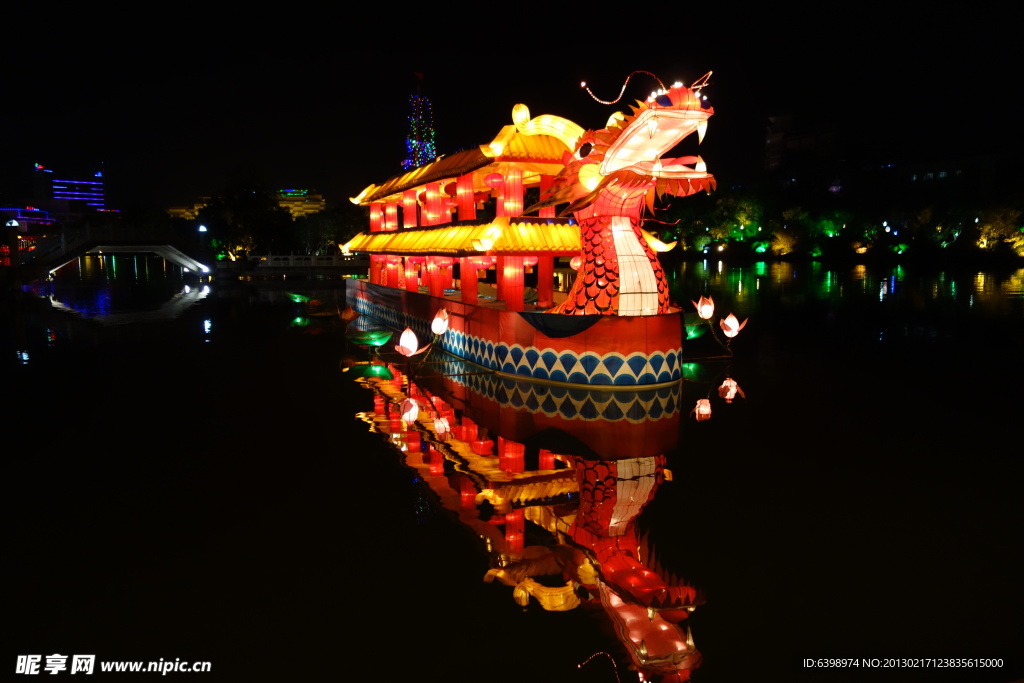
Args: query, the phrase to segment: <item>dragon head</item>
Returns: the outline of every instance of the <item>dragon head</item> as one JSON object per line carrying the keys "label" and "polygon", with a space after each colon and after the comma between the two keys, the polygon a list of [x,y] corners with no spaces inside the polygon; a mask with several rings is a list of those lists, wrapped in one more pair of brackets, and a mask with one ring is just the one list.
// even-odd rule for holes
{"label": "dragon head", "polygon": [[613,200],[618,207],[626,206],[626,199],[646,195],[648,207],[653,209],[654,197],[666,194],[682,196],[715,189],[715,181],[698,155],[663,159],[662,156],[695,131],[702,141],[713,109],[699,93],[711,76],[710,72],[689,87],[676,83],[672,87],[660,89],[633,107],[631,116],[617,112],[610,117],[604,129],[586,131],[577,142],[574,150],[563,155],[563,168],[548,191],[530,211],[568,202],[563,214],[575,212],[598,203],[603,196]]}

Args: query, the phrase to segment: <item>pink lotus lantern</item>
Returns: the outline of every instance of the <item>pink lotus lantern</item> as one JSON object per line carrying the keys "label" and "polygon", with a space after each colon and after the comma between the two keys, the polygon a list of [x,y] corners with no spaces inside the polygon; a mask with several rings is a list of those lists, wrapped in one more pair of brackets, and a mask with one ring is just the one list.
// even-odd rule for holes
{"label": "pink lotus lantern", "polygon": [[697,400],[695,407],[690,411],[698,422],[706,421],[710,419],[712,410],[711,407],[710,400],[705,398]]}
{"label": "pink lotus lantern", "polygon": [[745,398],[745,395],[743,391],[735,380],[727,377],[719,388],[719,394],[721,398],[725,399],[727,403],[731,403],[734,398],[738,395],[741,397]]}
{"label": "pink lotus lantern", "polygon": [[402,419],[405,422],[406,426],[411,426],[417,419],[419,412],[419,407],[416,401],[407,398],[401,402],[400,408]]}
{"label": "pink lotus lantern", "polygon": [[420,349],[418,339],[415,334],[410,328],[406,328],[400,337],[399,344],[395,346],[396,351],[405,356],[410,357],[426,351],[430,347],[430,343]]}
{"label": "pink lotus lantern", "polygon": [[713,300],[709,297],[701,296],[699,302],[692,302],[697,310],[698,316],[703,319],[710,320],[714,313],[714,305]]}
{"label": "pink lotus lantern", "polygon": [[720,325],[725,335],[731,338],[735,337],[738,333],[747,323],[748,319],[745,319],[741,324],[734,314],[730,313],[726,318],[720,320]]}
{"label": "pink lotus lantern", "polygon": [[450,430],[450,426],[447,418],[439,417],[434,419],[434,428],[437,438],[442,441],[447,441]]}
{"label": "pink lotus lantern", "polygon": [[438,310],[431,324],[431,329],[434,335],[442,335],[448,330],[448,321],[449,317],[446,309],[442,308]]}

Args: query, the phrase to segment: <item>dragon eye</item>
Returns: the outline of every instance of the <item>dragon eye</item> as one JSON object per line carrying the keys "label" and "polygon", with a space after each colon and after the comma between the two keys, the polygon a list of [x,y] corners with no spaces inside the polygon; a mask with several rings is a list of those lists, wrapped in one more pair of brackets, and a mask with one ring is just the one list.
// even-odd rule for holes
{"label": "dragon eye", "polygon": [[591,142],[586,142],[579,148],[578,155],[581,159],[586,157],[592,152],[593,146]]}

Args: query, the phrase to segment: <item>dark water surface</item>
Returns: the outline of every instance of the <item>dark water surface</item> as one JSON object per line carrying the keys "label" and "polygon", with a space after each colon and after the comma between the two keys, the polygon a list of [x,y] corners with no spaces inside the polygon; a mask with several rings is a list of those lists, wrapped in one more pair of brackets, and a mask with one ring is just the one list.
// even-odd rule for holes
{"label": "dark water surface", "polygon": [[[338,372],[341,358],[354,353],[332,318],[295,321],[306,309],[287,298],[288,290],[318,297],[328,309],[343,298],[337,280],[194,284],[159,262],[131,263],[119,256],[130,282],[84,268],[4,303],[3,366],[9,570],[7,667],[21,654],[96,654],[99,660],[209,660],[212,673],[168,675],[230,681],[344,679],[367,669],[383,680],[415,678],[461,681],[614,681],[610,665],[575,666],[595,651],[615,649],[602,620],[584,610],[558,614],[518,608],[508,587],[481,582],[488,565],[473,534],[453,520],[385,443],[354,416],[372,406],[370,395]],[[1023,677],[1021,439],[1024,369],[1024,270],[952,272],[764,263],[734,268],[712,262],[683,264],[673,273],[680,303],[711,294],[720,310],[751,320],[732,344],[732,360],[702,363],[682,388],[684,411],[730,373],[747,397],[715,408],[710,421],[681,420],[679,449],[667,455],[675,480],[664,485],[641,519],[666,566],[698,585],[708,598],[691,619],[695,642],[705,657],[695,681],[781,680],[1010,681]],[[996,671],[808,671],[797,666],[801,657],[1002,657],[1008,666]],[[685,346],[690,357],[719,353],[706,336]]]}

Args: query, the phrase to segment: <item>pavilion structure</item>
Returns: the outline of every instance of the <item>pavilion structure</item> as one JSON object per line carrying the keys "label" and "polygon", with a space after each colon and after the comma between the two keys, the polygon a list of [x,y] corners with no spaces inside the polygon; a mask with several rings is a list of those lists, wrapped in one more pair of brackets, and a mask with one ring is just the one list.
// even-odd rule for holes
{"label": "pavilion structure", "polygon": [[[442,298],[455,287],[454,272],[458,272],[458,299],[465,304],[479,305],[479,278],[490,269],[495,269],[496,297],[508,312],[550,307],[553,303],[554,262],[556,257],[580,254],[580,232],[573,219],[556,218],[554,206],[540,210],[538,216],[524,217],[527,192],[534,188],[545,193],[563,167],[563,156],[584,132],[577,124],[555,116],[542,116],[530,121],[527,107],[518,104],[512,115],[517,124],[504,126],[491,143],[448,156],[390,179],[382,185],[371,185],[352,201],[370,208],[370,230],[346,245],[350,251],[371,253],[370,283],[415,292],[423,288],[432,296]],[[525,301],[524,273],[535,266],[537,270],[537,293],[534,307]]]}
{"label": "pavilion structure", "polygon": [[[409,327],[422,339],[430,339],[429,323],[437,311],[444,307],[450,316],[448,333],[434,342],[444,350],[500,374],[579,385],[630,386],[668,384],[681,379],[681,316],[560,315],[547,312],[558,302],[554,284],[556,258],[581,256],[581,232],[574,218],[557,217],[555,205],[539,209],[534,216],[523,215],[526,209],[549,190],[584,132],[579,125],[560,117],[545,114],[532,118],[526,105],[516,105],[512,111],[513,124],[505,126],[489,144],[448,156],[364,189],[352,202],[369,207],[370,229],[345,245],[345,251],[370,255],[369,278],[350,283],[348,302],[363,315],[398,331]],[[526,274],[536,268],[536,289],[526,288]],[[480,286],[485,278],[494,282],[494,288]]]}

